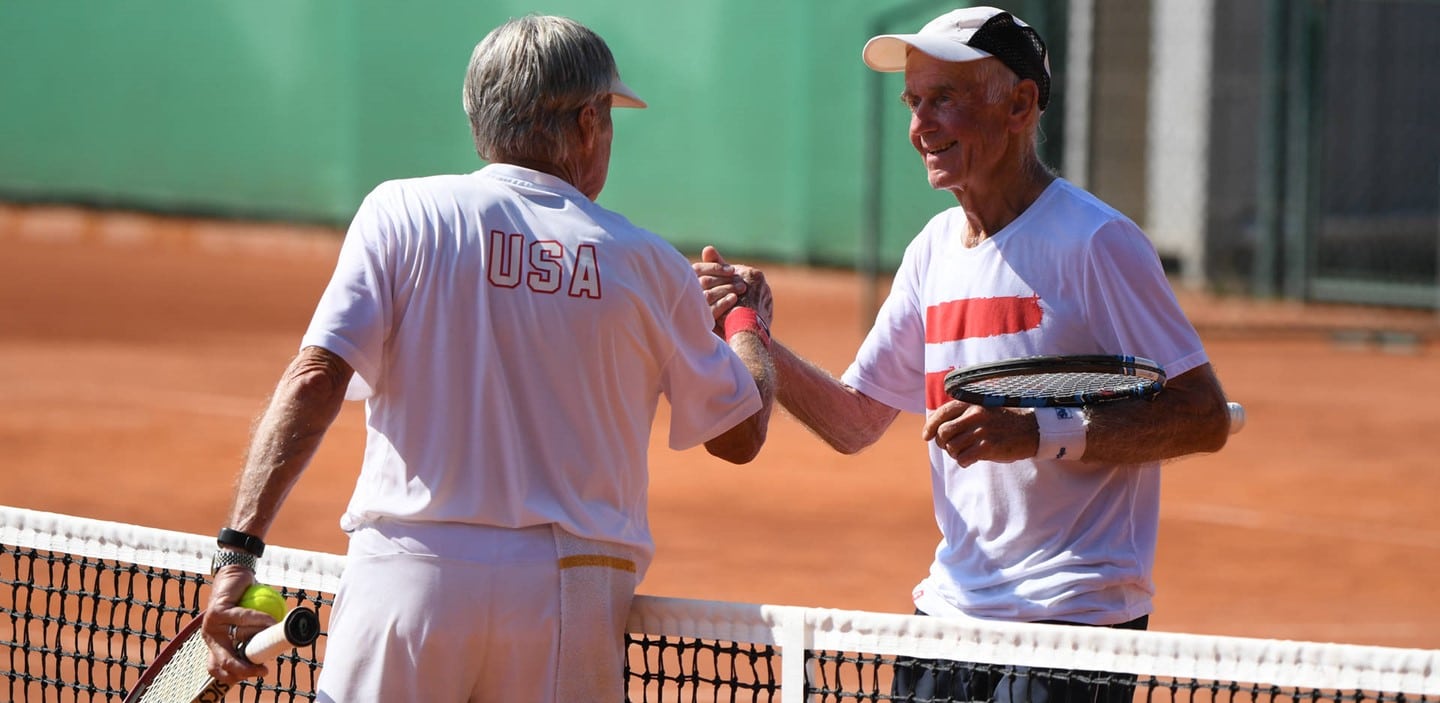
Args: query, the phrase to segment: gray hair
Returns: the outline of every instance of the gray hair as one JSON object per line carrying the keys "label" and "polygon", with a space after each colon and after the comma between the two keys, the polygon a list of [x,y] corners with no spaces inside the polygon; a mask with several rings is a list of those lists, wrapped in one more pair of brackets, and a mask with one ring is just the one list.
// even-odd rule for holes
{"label": "gray hair", "polygon": [[978,62],[976,66],[979,77],[986,89],[984,94],[987,104],[993,104],[1008,99],[1020,80],[1013,70],[997,59],[992,61],[988,60]]}
{"label": "gray hair", "polygon": [[567,157],[579,109],[610,94],[617,64],[604,40],[582,24],[564,17],[529,15],[511,20],[491,31],[474,49],[465,78],[462,96],[478,155],[489,162],[520,157],[559,164]]}
{"label": "gray hair", "polygon": [[[984,96],[988,104],[994,104],[1009,98],[1022,79],[1010,68],[997,59],[978,61],[977,72],[985,88]],[[1021,158],[1029,160],[1044,167],[1039,160],[1038,146],[1040,138],[1040,128],[1039,111],[1037,109],[1035,121],[1030,127],[1027,140],[1022,151]]]}

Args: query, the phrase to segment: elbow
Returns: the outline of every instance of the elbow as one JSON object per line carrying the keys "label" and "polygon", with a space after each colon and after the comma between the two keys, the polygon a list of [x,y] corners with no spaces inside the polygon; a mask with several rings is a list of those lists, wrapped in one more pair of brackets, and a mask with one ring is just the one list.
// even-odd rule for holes
{"label": "elbow", "polygon": [[738,465],[747,464],[757,458],[763,445],[763,436],[757,442],[716,443],[706,444],[707,451],[712,455],[727,462]]}
{"label": "elbow", "polygon": [[885,428],[881,427],[872,431],[870,428],[851,428],[851,431],[830,431],[822,433],[818,433],[824,442],[834,450],[844,455],[854,455],[859,453],[877,442],[883,434]]}
{"label": "elbow", "polygon": [[1214,453],[1219,451],[1225,447],[1228,441],[1229,436],[1228,431],[1223,431],[1217,434],[1211,434],[1207,443],[1198,450],[1203,453]]}
{"label": "elbow", "polygon": [[1217,452],[1225,447],[1233,431],[1239,428],[1232,428],[1232,421],[1227,401],[1222,396],[1207,414],[1202,435],[1201,446],[1198,451],[1209,453]]}
{"label": "elbow", "polygon": [[849,437],[843,437],[825,438],[826,443],[833,449],[839,453],[845,455],[853,455],[857,454],[869,446],[869,442],[858,441],[854,436]]}
{"label": "elbow", "polygon": [[740,465],[749,463],[757,458],[766,440],[767,432],[767,424],[752,417],[749,421],[740,425],[723,435],[705,444],[706,449],[711,455],[730,463]]}
{"label": "elbow", "polygon": [[754,447],[740,448],[729,448],[722,450],[711,450],[710,453],[714,456],[730,463],[737,465],[743,465],[751,462],[758,456],[760,448],[758,445]]}
{"label": "elbow", "polygon": [[320,405],[337,405],[342,402],[353,370],[343,359],[329,351],[318,347],[306,347],[291,363],[280,381],[280,389],[301,403]]}

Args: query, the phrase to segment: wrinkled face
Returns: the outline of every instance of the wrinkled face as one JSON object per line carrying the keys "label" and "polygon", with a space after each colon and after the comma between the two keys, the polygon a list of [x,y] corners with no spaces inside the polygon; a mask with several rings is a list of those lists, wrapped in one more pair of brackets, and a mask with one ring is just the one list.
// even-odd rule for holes
{"label": "wrinkled face", "polygon": [[976,68],[983,62],[995,59],[954,63],[939,60],[912,49],[907,56],[903,100],[912,113],[909,132],[911,143],[923,158],[930,183],[936,189],[963,191],[977,183],[983,183],[999,168],[1008,140],[1008,105],[1005,99],[990,102],[983,72]]}

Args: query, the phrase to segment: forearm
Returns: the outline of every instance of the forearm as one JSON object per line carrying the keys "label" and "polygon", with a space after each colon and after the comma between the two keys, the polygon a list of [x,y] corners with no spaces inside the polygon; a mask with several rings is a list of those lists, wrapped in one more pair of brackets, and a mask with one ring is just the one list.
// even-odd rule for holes
{"label": "forearm", "polygon": [[1225,396],[1210,366],[1205,365],[1171,380],[1162,392],[1150,400],[1131,401],[1093,406],[1088,412],[1085,458],[1087,462],[1122,463],[1139,463],[1169,459],[1191,454],[1219,451],[1229,437],[1229,418]]}
{"label": "forearm", "polygon": [[244,466],[238,481],[227,527],[264,537],[284,500],[316,453],[328,429],[338,415],[352,370],[338,356],[317,347],[307,347],[290,363],[278,384],[268,406],[253,431]]}
{"label": "forearm", "polygon": [[713,455],[734,463],[747,463],[757,456],[765,441],[776,394],[776,377],[771,355],[757,334],[742,333],[733,335],[728,343],[746,366],[754,380],[762,402],[761,409],[731,429],[706,443],[706,450]]}
{"label": "forearm", "polygon": [[776,341],[771,347],[778,383],[778,399],[781,405],[803,424],[833,448],[845,454],[853,454],[878,441],[900,412],[851,388],[824,370],[803,359]]}

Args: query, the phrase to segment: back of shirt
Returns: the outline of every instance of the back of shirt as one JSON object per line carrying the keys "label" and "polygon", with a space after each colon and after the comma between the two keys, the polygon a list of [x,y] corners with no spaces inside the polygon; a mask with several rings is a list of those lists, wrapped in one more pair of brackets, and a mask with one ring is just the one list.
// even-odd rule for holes
{"label": "back of shirt", "polygon": [[356,369],[350,397],[367,399],[368,434],[363,469],[341,526],[348,530],[379,517],[517,527],[555,523],[582,537],[614,541],[652,551],[646,516],[646,450],[660,394],[673,406],[669,444],[677,450],[694,446],[730,428],[761,407],[754,382],[737,356],[712,332],[713,322],[688,261],[664,240],[590,201],[563,180],[531,170],[496,164],[473,174],[387,182],[369,195],[352,222],[334,275],[302,342],[336,352]]}

